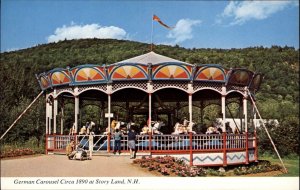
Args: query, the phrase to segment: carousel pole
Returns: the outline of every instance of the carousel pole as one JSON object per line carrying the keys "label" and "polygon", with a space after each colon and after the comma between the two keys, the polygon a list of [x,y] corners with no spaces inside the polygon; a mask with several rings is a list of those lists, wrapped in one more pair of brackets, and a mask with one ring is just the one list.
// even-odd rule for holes
{"label": "carousel pole", "polygon": [[278,151],[270,135],[260,114],[260,112],[259,112],[254,100],[253,99],[251,94],[248,88],[246,89],[248,93],[252,103],[255,109],[257,114],[258,114],[260,120],[263,125],[263,127],[265,130],[269,139],[270,139],[271,143],[272,144],[275,151],[276,152],[279,159],[280,160],[285,172],[285,173],[289,173],[288,172],[284,164]]}

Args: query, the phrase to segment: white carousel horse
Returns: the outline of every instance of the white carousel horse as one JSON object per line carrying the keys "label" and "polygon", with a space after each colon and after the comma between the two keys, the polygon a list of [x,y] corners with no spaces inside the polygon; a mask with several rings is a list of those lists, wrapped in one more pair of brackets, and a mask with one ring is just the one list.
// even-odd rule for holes
{"label": "white carousel horse", "polygon": [[183,126],[187,127],[189,122],[187,119],[184,119],[183,124]]}
{"label": "white carousel horse", "polygon": [[95,124],[92,120],[86,127],[86,134],[90,134],[90,133],[94,134],[93,130],[92,130],[95,125]]}
{"label": "white carousel horse", "polygon": [[177,122],[174,127],[174,132],[170,134],[175,134],[176,135],[180,134],[181,129],[182,125],[178,122]]}
{"label": "white carousel horse", "polygon": [[161,134],[162,136],[163,133],[159,131],[162,126],[166,126],[165,125],[163,122],[159,122],[157,120],[152,128],[154,134]]}
{"label": "white carousel horse", "polygon": [[190,132],[194,134],[196,134],[196,132],[192,130],[192,128],[195,124],[194,122],[190,122],[189,121],[188,126],[186,126],[177,122],[174,127],[174,132],[172,134],[178,135],[179,134],[186,134]]}
{"label": "white carousel horse", "polygon": [[196,132],[192,130],[192,129],[195,124],[194,122],[189,122],[187,129],[187,132],[192,132],[190,133],[196,134]]}

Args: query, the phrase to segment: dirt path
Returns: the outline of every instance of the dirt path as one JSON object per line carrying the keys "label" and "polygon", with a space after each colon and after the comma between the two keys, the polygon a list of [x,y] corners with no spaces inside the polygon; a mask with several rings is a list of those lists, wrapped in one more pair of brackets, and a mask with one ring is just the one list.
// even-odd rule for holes
{"label": "dirt path", "polygon": [[65,155],[41,155],[41,156],[21,158],[17,159],[5,160],[1,160],[1,177],[78,177],[82,176],[87,177],[151,177],[158,177],[158,175],[153,174],[147,171],[143,171],[142,168],[136,167],[132,164],[132,160],[127,156],[118,155],[116,156],[94,156],[92,160],[79,161],[73,160],[68,160]]}

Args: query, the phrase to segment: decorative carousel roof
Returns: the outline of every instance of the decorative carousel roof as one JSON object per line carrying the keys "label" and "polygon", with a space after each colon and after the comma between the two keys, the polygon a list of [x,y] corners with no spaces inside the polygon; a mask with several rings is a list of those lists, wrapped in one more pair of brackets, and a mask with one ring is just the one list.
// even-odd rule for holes
{"label": "decorative carousel roof", "polygon": [[250,70],[237,68],[228,70],[219,65],[212,64],[202,65],[195,65],[184,62],[161,55],[154,52],[150,52],[145,54],[125,60],[109,65],[82,65],[72,68],[58,68],[51,70],[46,73],[42,73],[37,76],[40,85],[43,90],[54,87],[67,85],[72,86],[99,84],[121,81],[130,81],[143,80],[148,81],[171,80],[206,82],[215,82],[224,83],[225,85],[238,86],[246,86],[253,91],[257,91],[262,81],[262,75],[258,73],[254,73]]}

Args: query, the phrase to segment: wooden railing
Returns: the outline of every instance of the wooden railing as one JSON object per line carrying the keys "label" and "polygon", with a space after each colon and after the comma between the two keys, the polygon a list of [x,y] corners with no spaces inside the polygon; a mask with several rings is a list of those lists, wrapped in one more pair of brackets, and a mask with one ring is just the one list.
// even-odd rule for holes
{"label": "wooden railing", "polygon": [[[227,151],[234,150],[244,150],[246,147],[246,134],[227,134],[224,136],[224,134],[193,134],[191,135],[152,135],[154,136],[146,135],[137,135],[136,146],[137,151],[159,152],[182,151],[188,151],[192,149],[194,151],[201,151],[220,150],[226,148]],[[88,141],[89,137],[88,135],[75,135],[71,136],[67,135],[47,135],[46,149],[50,151],[56,150],[59,151],[64,151],[66,147],[70,142],[71,140],[75,140],[77,145],[78,142],[83,148],[88,149],[89,145]],[[108,135],[92,135],[93,141],[93,151],[107,151],[108,147]],[[121,151],[129,151],[127,144],[128,136],[123,134],[121,141]],[[255,135],[248,135],[248,149],[256,148],[255,141]],[[115,145],[113,137],[110,140],[110,151],[113,151]],[[224,143],[227,145],[224,148]],[[226,140],[224,141],[224,137]]]}

